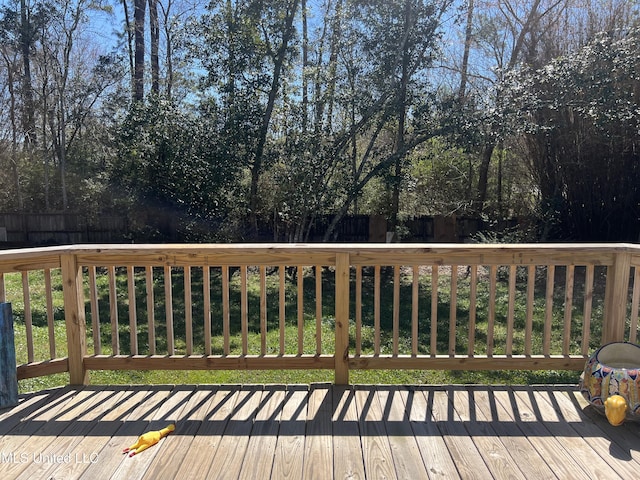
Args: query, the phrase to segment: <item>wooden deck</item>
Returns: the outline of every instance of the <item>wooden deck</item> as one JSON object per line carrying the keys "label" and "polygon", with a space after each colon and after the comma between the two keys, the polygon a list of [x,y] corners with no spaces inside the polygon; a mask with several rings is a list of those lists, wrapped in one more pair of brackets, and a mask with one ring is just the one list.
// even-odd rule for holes
{"label": "wooden deck", "polygon": [[[417,479],[426,478],[509,478],[546,479],[637,478],[640,471],[640,426],[632,423],[615,428],[584,403],[575,386],[549,387],[441,386],[367,386],[341,387],[325,384],[306,386],[210,386],[106,386],[68,387],[22,395],[18,406],[0,411],[0,477],[8,479],[188,479],[383,478]],[[143,432],[163,427],[175,421],[176,431],[151,449],[130,458],[121,452]]]}

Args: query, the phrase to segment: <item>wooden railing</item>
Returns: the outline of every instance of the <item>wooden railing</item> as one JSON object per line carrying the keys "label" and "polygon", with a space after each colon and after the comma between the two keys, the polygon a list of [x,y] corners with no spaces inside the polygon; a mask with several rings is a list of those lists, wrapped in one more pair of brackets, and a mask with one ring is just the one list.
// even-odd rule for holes
{"label": "wooden railing", "polygon": [[[334,369],[336,383],[347,383],[352,369],[581,370],[591,350],[609,341],[637,341],[640,286],[640,246],[626,244],[454,245],[445,244],[271,245],[134,245],[72,246],[0,251],[0,301],[13,303],[17,338],[25,347],[17,368],[20,379],[68,371],[71,384],[87,384],[90,370],[295,369]],[[59,329],[64,328],[67,341],[60,341]]]}

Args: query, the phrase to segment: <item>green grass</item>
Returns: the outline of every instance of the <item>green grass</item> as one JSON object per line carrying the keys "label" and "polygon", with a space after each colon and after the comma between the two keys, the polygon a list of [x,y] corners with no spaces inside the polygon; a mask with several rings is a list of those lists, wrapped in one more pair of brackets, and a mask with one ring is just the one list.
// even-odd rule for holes
{"label": "green grass", "polygon": [[[303,383],[333,381],[332,370],[272,371],[91,371],[90,382],[97,384],[265,383]],[[357,370],[350,373],[350,382],[368,384],[465,384],[470,383],[499,384],[576,383],[580,372],[566,371],[493,371]],[[36,360],[50,359],[43,276],[40,271],[29,274],[35,355]],[[6,297],[13,304],[18,365],[27,361],[22,282],[20,275],[8,273],[5,277]],[[315,353],[315,275],[313,269],[304,269],[304,353]],[[383,270],[381,306],[381,353],[390,353],[392,349],[393,274]],[[172,282],[175,342],[176,354],[184,354],[186,350],[184,311],[184,279],[181,270],[174,270]],[[507,277],[501,271],[495,301],[494,354],[504,354],[508,303]],[[322,353],[331,354],[334,348],[333,325],[333,273],[326,270],[322,275],[323,285]],[[465,354],[467,349],[469,298],[469,278],[462,274],[458,280],[456,353]],[[248,283],[249,353],[260,353],[259,312],[260,299],[258,275],[250,274]],[[192,271],[192,292],[195,354],[204,353],[202,270],[195,267]],[[278,275],[267,275],[268,353],[277,353],[279,349],[278,317]],[[100,333],[102,353],[111,354],[111,330],[107,271],[100,271],[98,277]],[[446,353],[449,339],[450,284],[447,276],[441,275],[439,279],[438,318],[438,350]],[[363,310],[362,353],[371,353],[373,348],[373,274],[365,271],[363,286]],[[286,284],[286,353],[297,354],[297,313],[296,278],[288,278]],[[420,280],[420,317],[419,351],[427,354],[430,340],[431,276],[425,273]],[[221,298],[222,286],[221,271],[213,269],[211,279],[211,303],[213,324],[212,353],[222,354]],[[120,269],[117,276],[118,292],[119,341],[121,353],[128,354],[130,350],[126,270]],[[66,357],[66,337],[62,306],[62,290],[58,271],[52,271],[56,357]],[[475,351],[478,355],[486,352],[489,293],[488,282],[480,281],[478,287]],[[403,275],[400,293],[400,352],[410,354],[411,278]],[[144,272],[136,271],[136,300],[139,354],[149,353]],[[159,354],[166,352],[164,280],[157,270],[153,278],[157,348]],[[233,270],[231,277],[231,354],[241,354],[240,315],[240,274]],[[521,353],[524,347],[524,326],[526,299],[525,282],[519,281],[516,298],[514,354]],[[533,351],[540,352],[544,323],[544,277],[541,272],[537,283],[534,316]],[[554,301],[552,351],[558,352],[562,344],[563,294],[563,275],[556,271],[557,297]],[[20,391],[25,392],[68,384],[67,373],[20,381]],[[579,353],[582,324],[581,301],[576,301],[572,309],[572,353]],[[595,319],[602,318],[602,304],[597,294],[593,308],[592,340],[598,341],[600,325]],[[90,354],[94,351],[87,285],[87,343]],[[355,347],[355,325],[351,324],[351,347]],[[575,298],[581,298],[577,280]]]}

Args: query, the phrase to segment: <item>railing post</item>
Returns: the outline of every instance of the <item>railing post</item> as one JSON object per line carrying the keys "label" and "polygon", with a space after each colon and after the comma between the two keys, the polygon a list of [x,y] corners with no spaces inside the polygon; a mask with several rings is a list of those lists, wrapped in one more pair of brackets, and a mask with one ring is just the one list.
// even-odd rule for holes
{"label": "railing post", "polygon": [[14,337],[14,327],[11,304],[9,303],[4,303],[4,299],[0,299],[0,409],[8,407],[12,407],[18,404],[18,386]]}
{"label": "railing post", "polygon": [[615,255],[614,265],[607,267],[605,299],[604,321],[602,339],[602,343],[604,344],[616,341],[623,341],[625,335],[626,313],[629,283],[631,254],[628,252],[620,252]]}
{"label": "railing post", "polygon": [[82,268],[78,265],[76,257],[70,254],[62,254],[61,259],[61,268],[63,287],[64,305],[68,352],[68,357],[70,380],[70,385],[88,385],[88,373],[84,367],[83,360],[86,354],[86,324],[83,293]]}
{"label": "railing post", "polygon": [[349,303],[350,271],[350,262],[348,253],[336,253],[335,282],[335,384],[340,385],[347,385],[349,382]]}

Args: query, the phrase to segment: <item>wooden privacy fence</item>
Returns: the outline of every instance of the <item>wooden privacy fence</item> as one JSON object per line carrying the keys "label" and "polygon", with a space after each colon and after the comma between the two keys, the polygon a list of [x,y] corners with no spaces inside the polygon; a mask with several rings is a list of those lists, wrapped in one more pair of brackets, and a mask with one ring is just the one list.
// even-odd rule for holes
{"label": "wooden privacy fence", "polygon": [[277,244],[191,245],[89,245],[0,251],[0,301],[13,303],[19,379],[69,371],[71,385],[88,383],[90,370],[293,369],[334,369],[336,384],[348,383],[351,369],[487,369],[580,370],[594,348],[609,341],[637,341],[640,289],[640,247],[628,244],[563,244],[519,245],[401,244],[295,245]]}

